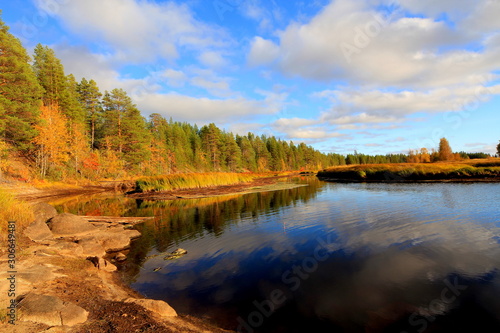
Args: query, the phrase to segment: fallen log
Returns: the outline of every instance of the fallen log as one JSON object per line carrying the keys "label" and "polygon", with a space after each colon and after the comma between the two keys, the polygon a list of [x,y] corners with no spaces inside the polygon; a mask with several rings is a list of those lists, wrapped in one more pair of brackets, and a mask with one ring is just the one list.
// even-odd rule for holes
{"label": "fallen log", "polygon": [[154,217],[129,217],[109,216],[79,216],[85,219],[89,222],[105,223],[124,224],[136,224],[144,222],[148,220],[154,219]]}

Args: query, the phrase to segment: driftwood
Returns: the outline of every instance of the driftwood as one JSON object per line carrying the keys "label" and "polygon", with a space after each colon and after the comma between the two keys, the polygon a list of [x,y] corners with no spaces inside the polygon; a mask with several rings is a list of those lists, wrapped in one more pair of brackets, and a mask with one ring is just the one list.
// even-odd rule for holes
{"label": "driftwood", "polygon": [[154,219],[154,217],[129,217],[109,216],[79,216],[85,219],[89,222],[120,224],[128,224],[132,225],[144,222],[147,220]]}

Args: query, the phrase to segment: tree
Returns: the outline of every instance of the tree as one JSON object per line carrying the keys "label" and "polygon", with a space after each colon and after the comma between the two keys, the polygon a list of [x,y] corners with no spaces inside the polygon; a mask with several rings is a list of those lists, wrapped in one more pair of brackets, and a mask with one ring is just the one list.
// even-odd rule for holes
{"label": "tree", "polygon": [[63,67],[59,59],[55,55],[54,51],[50,47],[39,44],[35,47],[34,54],[34,60],[33,69],[38,80],[44,91],[42,100],[46,106],[58,104],[58,107],[62,107],[64,103],[62,103],[63,97],[66,87],[66,79]]}
{"label": "tree", "polygon": [[147,129],[145,119],[141,116],[140,112],[133,103],[131,99],[123,89],[113,89],[110,93],[106,92],[103,100],[104,112],[104,122],[103,131],[104,137],[101,143],[101,146],[105,145],[108,151],[112,150],[116,152],[118,157],[124,159],[128,164],[128,168],[134,168],[148,157],[150,153],[149,149],[150,139]]}
{"label": "tree", "polygon": [[34,140],[38,147],[37,161],[42,177],[45,177],[50,167],[59,166],[68,160],[69,152],[69,145],[68,147],[69,136],[67,126],[68,125],[66,117],[61,113],[56,105],[49,106],[41,106],[41,120],[40,124],[35,126],[39,133]]}
{"label": "tree", "polygon": [[213,123],[211,123],[207,126],[203,126],[200,131],[201,135],[202,142],[202,146],[207,154],[212,164],[213,170],[219,170],[221,163],[220,157],[221,135],[221,130]]}
{"label": "tree", "polygon": [[497,146],[497,156],[500,157],[500,142]]}
{"label": "tree", "polygon": [[453,153],[448,141],[446,138],[441,138],[440,140],[438,153],[439,155],[439,160],[442,161],[448,161],[453,159]]}
{"label": "tree", "polygon": [[4,138],[17,146],[20,150],[26,150],[34,147],[32,142],[37,133],[34,127],[38,122],[40,109],[40,99],[42,90],[38,83],[31,67],[29,64],[30,59],[26,51],[19,40],[9,33],[9,29],[0,18],[0,133]]}
{"label": "tree", "polygon": [[102,109],[100,100],[102,95],[95,81],[93,80],[87,81],[84,77],[76,88],[79,95],[79,100],[81,104],[82,104],[86,114],[86,120],[89,128],[90,136],[90,144],[91,148],[95,148],[96,139],[95,135],[98,124],[102,118]]}
{"label": "tree", "polygon": [[58,109],[67,117],[70,123],[84,123],[85,119],[85,111],[79,101],[79,95],[77,92],[77,83],[73,75],[66,76],[64,72],[64,68],[60,61],[56,56],[54,51],[50,47],[39,44],[35,47],[34,54],[34,60],[33,69],[38,80],[44,91],[42,99],[45,106],[51,106],[57,105]]}

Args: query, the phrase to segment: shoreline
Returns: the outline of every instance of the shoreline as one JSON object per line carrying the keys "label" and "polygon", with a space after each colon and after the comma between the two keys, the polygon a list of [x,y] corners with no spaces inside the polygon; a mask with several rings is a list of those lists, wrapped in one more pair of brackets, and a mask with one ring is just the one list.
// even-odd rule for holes
{"label": "shoreline", "polygon": [[[15,328],[17,332],[42,332],[46,331],[80,333],[89,331],[96,332],[133,332],[139,328],[141,332],[234,332],[215,326],[208,320],[183,314],[178,315],[167,303],[146,298],[128,286],[120,275],[118,255],[126,256],[133,240],[141,235],[134,229],[135,235],[127,234],[130,242],[116,251],[106,248],[104,252],[94,256],[95,249],[83,246],[89,235],[97,239],[94,230],[88,235],[75,234],[61,235],[51,234],[47,238],[34,240],[27,230],[37,223],[48,230],[46,222],[55,216],[59,216],[53,207],[43,202],[64,197],[96,194],[114,191],[122,195],[124,190],[116,191],[116,186],[81,186],[68,188],[49,188],[45,189],[23,188],[12,189],[19,199],[29,202],[36,207],[42,205],[49,206],[53,211],[51,218],[35,210],[36,221],[16,237],[20,254],[17,262],[18,280],[18,316]],[[288,189],[308,185],[285,182],[281,179],[290,176],[275,176],[258,179],[249,183],[184,190],[171,191],[167,193],[154,193],[170,200],[253,193]],[[25,303],[34,301],[41,297],[45,302],[69,305],[78,314],[73,314],[72,320],[62,319],[67,310],[57,310],[61,319],[48,318],[44,315],[31,313],[32,309],[25,309]],[[85,221],[108,234],[133,232],[117,224],[104,224]],[[0,277],[8,271],[7,262],[7,253],[0,249]],[[3,320],[0,324],[0,332],[12,332],[12,326]],[[4,292],[6,281],[0,281],[0,292]],[[39,310],[45,310],[45,304],[38,303]]]}

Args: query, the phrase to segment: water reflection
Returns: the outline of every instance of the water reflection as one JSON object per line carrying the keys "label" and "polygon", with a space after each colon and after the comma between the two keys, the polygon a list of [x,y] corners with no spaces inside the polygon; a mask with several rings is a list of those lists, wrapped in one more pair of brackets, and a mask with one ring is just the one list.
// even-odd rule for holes
{"label": "water reflection", "polygon": [[[179,312],[211,317],[221,326],[246,332],[441,332],[499,331],[500,309],[498,268],[500,264],[499,228],[500,213],[497,207],[500,200],[500,184],[327,184],[312,180],[311,186],[292,190],[194,201],[124,203],[128,214],[159,216],[155,221],[140,226],[144,235],[132,248],[129,261],[124,270],[132,286],[149,297],[168,300]],[[165,261],[161,255],[144,260],[146,256],[168,252],[181,246],[190,252],[176,261]],[[153,272],[154,267],[162,267],[161,271]]]}

